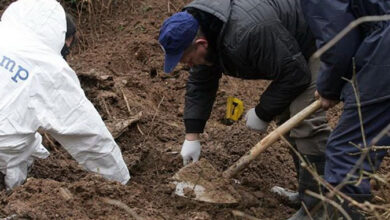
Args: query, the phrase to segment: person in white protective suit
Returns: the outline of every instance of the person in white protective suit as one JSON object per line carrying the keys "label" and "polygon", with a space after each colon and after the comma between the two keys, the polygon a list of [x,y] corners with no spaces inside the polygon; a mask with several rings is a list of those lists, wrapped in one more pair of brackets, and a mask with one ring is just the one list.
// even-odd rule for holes
{"label": "person in white protective suit", "polygon": [[65,42],[66,22],[64,8],[55,0],[18,0],[10,5],[2,14],[0,25],[0,171],[4,174],[6,189],[11,189],[23,183],[27,176],[27,170],[34,158],[44,158],[49,155],[47,151],[41,144],[42,136],[36,131],[41,128],[54,137],[86,170],[100,174],[106,178],[126,184],[131,177],[124,161],[121,152],[92,103],[87,99],[74,72],[60,54]]}

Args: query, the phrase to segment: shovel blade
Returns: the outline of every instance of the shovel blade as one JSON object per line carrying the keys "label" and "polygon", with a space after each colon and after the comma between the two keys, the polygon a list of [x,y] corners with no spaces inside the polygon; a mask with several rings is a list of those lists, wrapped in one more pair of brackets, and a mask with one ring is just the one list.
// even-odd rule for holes
{"label": "shovel blade", "polygon": [[221,173],[216,170],[207,160],[203,159],[197,162],[192,163],[180,169],[173,177],[173,183],[176,185],[175,194],[181,196],[189,198],[196,200],[210,203],[227,204],[231,204],[238,203],[238,201],[232,194],[236,193],[231,185],[222,177]]}

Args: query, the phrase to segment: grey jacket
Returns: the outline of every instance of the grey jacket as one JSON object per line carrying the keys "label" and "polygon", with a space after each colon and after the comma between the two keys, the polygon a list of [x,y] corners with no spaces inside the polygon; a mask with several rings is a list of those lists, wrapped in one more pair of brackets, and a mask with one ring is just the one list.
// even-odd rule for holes
{"label": "grey jacket", "polygon": [[315,50],[315,43],[314,38],[304,20],[299,1],[298,0],[195,0],[184,8],[195,8],[214,15],[224,23],[217,41],[217,50],[219,61],[213,66],[195,66],[190,71],[190,76],[187,83],[187,88],[184,117],[187,133],[196,133],[203,132],[204,126],[210,115],[218,87],[218,83],[222,73],[232,76],[245,79],[259,79],[272,80],[271,84],[262,95],[259,103],[256,107],[256,113],[264,121],[270,121],[277,115],[283,112],[297,96],[305,90],[311,82],[311,75],[307,64],[307,60]]}

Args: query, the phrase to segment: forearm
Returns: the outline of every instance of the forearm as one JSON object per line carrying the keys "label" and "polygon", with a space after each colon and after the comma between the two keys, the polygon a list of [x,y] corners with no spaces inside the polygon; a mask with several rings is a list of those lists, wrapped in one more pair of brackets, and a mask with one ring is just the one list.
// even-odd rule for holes
{"label": "forearm", "polygon": [[184,121],[186,132],[187,133],[203,133],[205,126],[207,121],[206,120],[196,119],[185,119]]}
{"label": "forearm", "polygon": [[195,67],[190,71],[190,76],[187,82],[187,89],[185,99],[184,118],[183,116],[186,129],[186,133],[202,133],[206,124],[206,123],[210,116],[215,99],[219,84],[219,80],[221,76],[220,69],[217,67],[212,67],[201,66]]}
{"label": "forearm", "polygon": [[304,71],[300,68],[293,68],[297,65],[293,65],[289,67],[283,67],[286,71],[281,74],[283,77],[271,83],[261,97],[260,102],[255,108],[256,113],[258,117],[262,120],[266,122],[270,122],[275,116],[279,115],[289,108],[290,105],[293,101],[297,97],[308,88],[311,83],[311,76],[310,71],[306,67]]}

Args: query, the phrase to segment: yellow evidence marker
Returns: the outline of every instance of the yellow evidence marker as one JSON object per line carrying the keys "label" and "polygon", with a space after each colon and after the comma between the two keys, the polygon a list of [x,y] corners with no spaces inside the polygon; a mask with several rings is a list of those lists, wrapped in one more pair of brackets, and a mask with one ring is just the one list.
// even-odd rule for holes
{"label": "yellow evidence marker", "polygon": [[226,118],[226,124],[231,124],[236,121],[240,118],[244,110],[243,102],[240,99],[230,96],[227,99],[227,106],[225,120]]}

